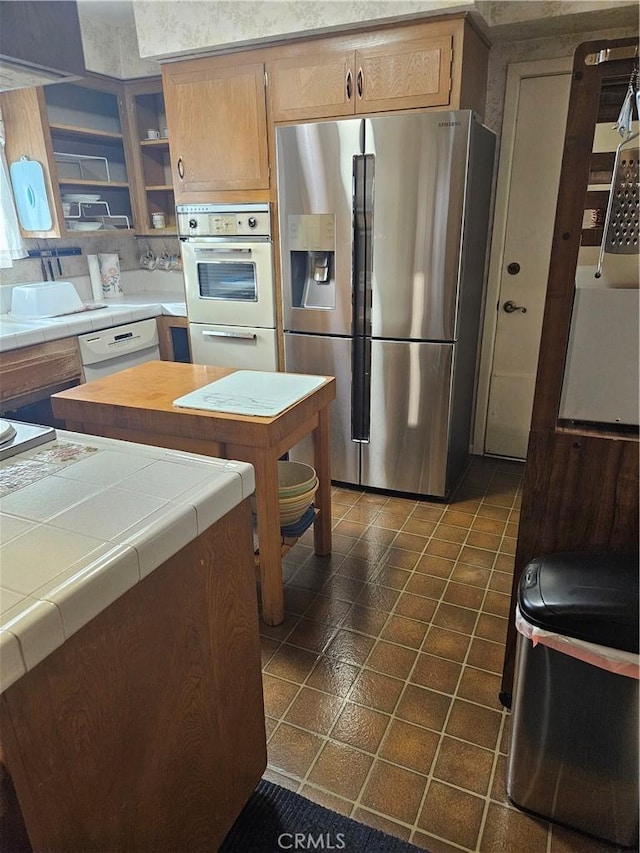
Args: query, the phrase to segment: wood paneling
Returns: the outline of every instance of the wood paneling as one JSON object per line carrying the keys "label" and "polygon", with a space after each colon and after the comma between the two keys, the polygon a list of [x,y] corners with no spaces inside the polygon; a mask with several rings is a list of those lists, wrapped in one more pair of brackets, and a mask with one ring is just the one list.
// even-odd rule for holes
{"label": "wood paneling", "polygon": [[17,349],[0,354],[0,402],[4,410],[29,402],[49,396],[49,394],[72,381],[81,379],[82,371],[77,339],[73,337],[43,343]]}
{"label": "wood paneling", "polygon": [[110,606],[2,694],[0,706],[5,761],[12,778],[32,844],[35,850],[84,851],[215,851],[265,770],[266,752],[259,641],[249,503],[247,499]]}
{"label": "wood paneling", "polygon": [[[517,590],[522,572],[531,559],[555,552],[574,551],[638,554],[638,513],[639,447],[637,433],[610,425],[562,425],[558,416],[575,288],[575,275],[582,231],[583,212],[589,201],[587,188],[591,170],[606,165],[601,156],[592,155],[595,123],[608,120],[608,101],[600,96],[610,76],[617,78],[621,73],[619,62],[588,66],[584,62],[585,55],[612,47],[635,44],[633,39],[584,43],[576,49],[550,264],[529,444],[527,455],[502,684],[502,698],[508,703],[512,689],[517,635],[514,620]],[[625,70],[627,81],[633,66],[629,60]]]}

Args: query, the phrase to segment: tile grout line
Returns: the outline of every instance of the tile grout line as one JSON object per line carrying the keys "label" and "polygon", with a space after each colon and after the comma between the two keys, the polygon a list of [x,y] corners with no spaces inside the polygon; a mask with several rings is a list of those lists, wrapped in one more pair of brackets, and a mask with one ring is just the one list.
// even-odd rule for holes
{"label": "tile grout line", "polygon": [[[446,511],[444,508],[440,511],[439,520],[434,523],[434,528],[431,534],[425,537],[425,542],[420,552],[416,552],[417,558],[412,569],[408,571],[402,566],[396,568],[407,572],[407,576],[401,587],[388,587],[383,583],[376,583],[380,578],[383,568],[387,565],[385,561],[388,557],[389,552],[404,527],[409,520],[418,520],[413,514],[420,504],[414,503],[413,507],[404,522],[402,527],[396,531],[394,537],[385,547],[380,550],[380,555],[375,558],[376,567],[370,579],[363,583],[373,583],[379,586],[393,590],[396,594],[396,598],[391,608],[387,611],[385,620],[381,627],[376,634],[359,631],[356,627],[355,629],[350,626],[343,627],[348,615],[341,617],[332,634],[324,643],[321,651],[314,649],[312,651],[316,658],[313,668],[307,674],[303,682],[278,720],[274,732],[279,728],[282,723],[285,722],[284,717],[299,694],[303,686],[308,685],[308,679],[316,667],[318,659],[323,656],[328,646],[334,639],[338,630],[349,630],[367,637],[373,640],[373,643],[362,663],[355,664],[358,670],[356,677],[345,695],[338,711],[337,712],[334,720],[325,736],[320,736],[325,742],[329,740],[331,732],[335,729],[335,726],[339,717],[347,703],[352,700],[352,696],[356,681],[365,669],[378,642],[384,640],[381,636],[383,630],[392,615],[403,615],[396,613],[395,609],[403,592],[407,592],[406,587],[411,577],[417,575],[416,566],[419,561],[421,556],[423,556],[430,541],[436,538],[434,535],[438,525],[446,522]],[[396,710],[409,681],[411,675],[414,671],[418,661],[420,660],[420,654],[423,654],[424,644],[433,626],[431,619],[427,620],[412,620],[418,622],[425,621],[429,621],[429,627],[418,648],[405,646],[401,643],[396,643],[392,640],[385,640],[390,644],[409,649],[415,653],[415,659],[411,668],[407,676],[403,679],[398,679],[404,681],[404,685],[398,698],[395,703],[394,708],[389,718],[386,732],[377,748],[376,753],[369,753],[364,750],[358,750],[368,755],[372,756],[374,760],[364,781],[360,788],[360,792],[356,802],[351,808],[351,812],[355,811],[356,805],[357,804],[371,812],[377,814],[376,810],[365,806],[361,801],[361,795],[364,791],[376,758],[387,761],[387,759],[383,759],[378,753],[385,743],[388,735],[389,727],[392,721],[398,719],[402,719],[396,716]],[[486,638],[482,638],[476,634],[477,625],[482,609],[483,605],[486,600],[488,592],[499,592],[499,590],[492,590],[490,587],[492,573],[495,569],[496,560],[499,553],[505,553],[499,551],[500,546],[507,535],[507,524],[509,521],[509,514],[504,522],[502,537],[496,550],[488,549],[479,549],[482,550],[492,550],[494,557],[492,563],[492,567],[489,571],[489,577],[487,582],[483,588],[483,598],[479,609],[475,608],[465,608],[476,612],[476,618],[474,621],[474,626],[469,635],[462,632],[454,631],[454,632],[470,638],[470,643],[461,666],[461,669],[455,691],[452,697],[452,706],[454,698],[462,698],[457,696],[457,691],[466,666],[473,638],[484,639],[488,642],[495,642]],[[341,556],[348,557],[355,547],[357,542],[366,540],[366,531],[373,527],[376,527],[375,522],[376,517],[382,512],[384,507],[388,507],[389,499],[385,503],[380,505],[380,509],[369,519],[358,539],[354,539],[353,544],[347,554]],[[319,757],[320,753],[324,747],[320,747],[313,761],[299,785],[308,784],[313,787],[326,791],[339,799],[344,799],[345,802],[352,802],[335,793],[323,788],[323,786],[317,784],[309,781],[309,776]],[[302,614],[296,614],[296,619],[289,631],[284,637],[276,641],[278,645],[267,662],[268,663],[275,654],[281,649],[302,619],[305,618],[306,613],[311,606],[311,601],[304,610]],[[437,601],[436,609],[442,603],[449,603],[444,601],[444,596],[451,583],[462,583],[451,578],[451,572],[445,583],[439,599],[432,599],[428,596],[421,596],[428,600]],[[451,705],[445,719],[443,730],[440,733],[440,741],[431,766],[435,767],[440,745],[444,736],[444,732],[451,712]],[[324,589],[330,581],[328,577],[322,588],[318,589],[305,587],[299,587],[302,589],[306,589],[314,594],[313,596],[314,600],[318,594],[322,595]],[[466,533],[456,560],[452,561],[454,565],[458,564],[458,559],[463,547],[467,543],[469,535],[471,531],[471,525],[466,529]],[[499,754],[501,734],[504,723],[501,720],[501,727],[498,736],[498,741],[496,747],[494,747],[494,758],[497,763],[495,756]],[[358,599],[363,590],[361,589],[353,601],[348,602],[349,607],[349,611],[356,605],[363,606]],[[381,816],[410,828],[408,824],[398,820],[390,815],[386,815],[380,811]],[[481,498],[472,516],[475,521],[479,516],[479,511],[482,505],[483,499]],[[378,672],[382,675],[389,677],[398,677],[393,675],[371,667],[368,671]],[[297,568],[295,574],[306,562],[310,561],[311,556],[309,553]],[[410,772],[417,772],[393,762],[387,762]],[[484,487],[484,497],[486,497],[491,478],[490,477]],[[481,666],[473,668],[485,672],[496,675],[492,670],[485,670]],[[486,797],[490,799],[490,794],[493,776],[491,776],[489,782],[489,788]],[[339,564],[329,577],[333,577],[339,574]],[[363,563],[368,558],[357,555],[351,555],[356,559],[362,559]],[[467,849],[453,842],[446,841],[459,849]],[[463,700],[484,707],[488,707],[472,700]],[[356,575],[352,576],[353,581],[360,582],[360,578]],[[442,660],[451,660],[440,655],[433,655]],[[453,739],[465,742],[463,738],[458,738],[452,735]],[[413,831],[418,829],[416,821],[413,825]],[[346,510],[345,515],[349,512],[349,508],[354,508],[351,504]],[[475,584],[467,584],[467,586],[478,588]],[[311,730],[300,727],[304,731],[310,732]],[[408,616],[403,618],[411,620],[413,618]],[[310,650],[300,647],[305,651],[309,652]],[[424,794],[420,807],[422,809]],[[470,793],[463,788],[458,789]],[[480,746],[482,745],[470,743],[475,746]],[[431,779],[433,777],[432,771],[430,772]],[[348,573],[342,577],[349,577]],[[274,640],[275,638],[269,638],[267,634],[268,639]],[[318,733],[312,732],[317,737]],[[282,772],[275,768],[276,772]],[[287,776],[286,770],[283,775]],[[426,521],[429,519],[418,519]],[[419,688],[422,685],[416,684]],[[356,498],[356,502],[361,498]],[[384,530],[390,528],[380,528]],[[413,531],[403,531],[408,533]],[[419,596],[419,592],[414,594]],[[444,630],[447,626],[442,626]],[[354,665],[352,660],[350,665]],[[296,726],[292,722],[290,725]],[[421,813],[419,808],[418,815]],[[512,508],[514,503],[512,499]],[[281,676],[272,676],[276,678]],[[394,568],[392,565],[388,567]],[[463,605],[455,605],[460,607]],[[459,663],[457,660],[453,662]],[[337,742],[343,743],[341,740]],[[477,548],[479,546],[472,546]],[[386,611],[379,611],[384,613]],[[439,693],[441,691],[434,691]],[[364,707],[370,707],[365,705]]]}

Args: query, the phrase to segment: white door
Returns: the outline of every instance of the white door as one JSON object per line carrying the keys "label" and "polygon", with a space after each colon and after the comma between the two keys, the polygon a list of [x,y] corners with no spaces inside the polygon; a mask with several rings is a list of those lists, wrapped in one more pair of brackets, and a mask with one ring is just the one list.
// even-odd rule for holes
{"label": "white door", "polygon": [[493,344],[490,362],[484,351],[485,362],[490,363],[484,447],[485,453],[522,459],[526,456],[557,198],[571,79],[571,58],[550,63],[523,63],[510,68],[506,99],[488,292],[487,315],[485,334]]}

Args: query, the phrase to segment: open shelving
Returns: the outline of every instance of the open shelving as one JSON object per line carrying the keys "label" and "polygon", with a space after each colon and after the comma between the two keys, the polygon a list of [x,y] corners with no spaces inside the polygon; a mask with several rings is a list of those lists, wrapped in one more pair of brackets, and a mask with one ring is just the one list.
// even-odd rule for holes
{"label": "open shelving", "polygon": [[[137,213],[136,222],[137,233],[147,235],[176,235],[174,190],[172,185],[169,141],[166,135],[156,139],[149,139],[146,134],[150,130],[165,133],[167,124],[161,80],[157,78],[128,84],[125,89],[126,106],[131,130],[131,145],[136,154],[136,189],[134,201]],[[166,225],[163,230],[150,227],[153,213],[163,213]]]}
{"label": "open shelving", "polygon": [[[61,195],[78,190],[86,190],[101,194],[100,201],[106,205],[111,217],[130,228],[132,213],[125,135],[123,131],[120,107],[119,89],[92,81],[84,81],[80,83],[67,83],[46,87],[45,98],[53,151],[58,187]],[[86,175],[91,163],[94,175]]]}

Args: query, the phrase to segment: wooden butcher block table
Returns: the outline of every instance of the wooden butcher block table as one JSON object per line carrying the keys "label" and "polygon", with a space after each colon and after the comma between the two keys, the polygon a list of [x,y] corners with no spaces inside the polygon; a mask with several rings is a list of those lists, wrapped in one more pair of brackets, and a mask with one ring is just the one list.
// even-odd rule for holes
{"label": "wooden butcher block table", "polygon": [[233,373],[230,368],[159,361],[151,361],[53,395],[52,402],[54,414],[65,421],[67,430],[154,445],[212,456],[249,462],[255,469],[260,572],[263,620],[270,625],[281,624],[284,614],[277,462],[280,457],[309,433],[313,438],[315,467],[319,483],[315,499],[317,514],[314,524],[314,548],[317,555],[328,555],[331,550],[331,493],[329,451],[329,405],[335,396],[335,378],[325,376],[326,382],[279,414],[271,417],[259,417],[198,409],[180,408],[173,405],[174,400]]}

